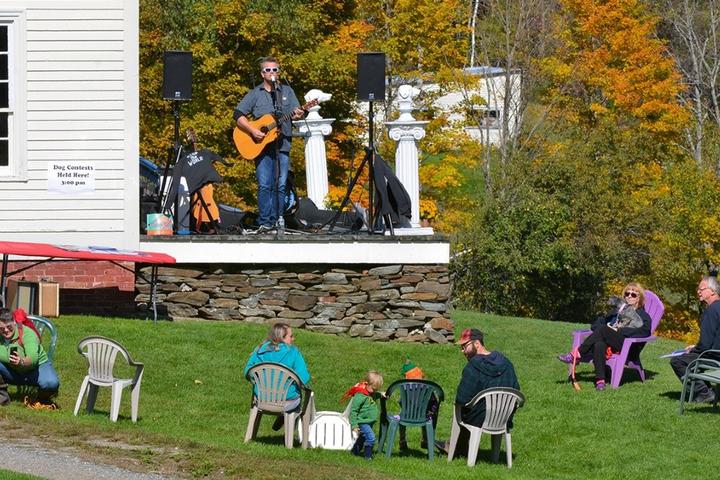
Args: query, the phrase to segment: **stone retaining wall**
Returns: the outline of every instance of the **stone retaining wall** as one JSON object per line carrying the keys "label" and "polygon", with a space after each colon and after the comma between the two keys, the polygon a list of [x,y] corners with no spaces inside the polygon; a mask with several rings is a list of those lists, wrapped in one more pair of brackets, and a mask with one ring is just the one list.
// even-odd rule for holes
{"label": "stone retaining wall", "polygon": [[[342,334],[379,341],[396,340],[400,341],[446,343],[453,340],[454,327],[448,311],[451,288],[447,266],[407,265],[373,266],[349,266],[321,269],[316,265],[296,265],[283,269],[276,266],[253,266],[223,265],[210,270],[204,265],[178,267],[163,267],[159,269],[158,294],[159,311],[171,319],[200,318],[211,320],[232,320],[262,323],[284,322],[296,327],[329,334]],[[139,309],[148,308],[150,286],[138,277],[136,303]],[[142,270],[149,274],[149,268]]]}

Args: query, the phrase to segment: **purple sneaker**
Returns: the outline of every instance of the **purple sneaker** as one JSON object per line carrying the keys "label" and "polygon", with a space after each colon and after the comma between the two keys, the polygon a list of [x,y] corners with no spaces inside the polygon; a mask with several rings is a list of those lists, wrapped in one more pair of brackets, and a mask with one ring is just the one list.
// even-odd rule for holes
{"label": "purple sneaker", "polygon": [[573,363],[573,357],[572,353],[565,353],[567,354],[562,354],[557,357],[560,361],[569,364]]}
{"label": "purple sneaker", "polygon": [[604,380],[601,380],[596,382],[595,387],[596,391],[604,391],[606,384]]}

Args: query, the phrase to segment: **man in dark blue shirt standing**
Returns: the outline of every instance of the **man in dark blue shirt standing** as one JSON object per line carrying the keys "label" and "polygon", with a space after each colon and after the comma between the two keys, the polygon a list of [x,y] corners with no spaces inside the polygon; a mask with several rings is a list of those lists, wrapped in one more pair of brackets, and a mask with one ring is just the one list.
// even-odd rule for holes
{"label": "man in dark blue shirt standing", "polygon": [[[267,114],[273,114],[279,122],[279,137],[273,142],[269,143],[259,156],[255,159],[256,175],[258,187],[259,234],[271,230],[284,210],[286,185],[289,167],[289,155],[291,143],[291,121],[302,118],[304,113],[292,88],[288,85],[281,84],[279,80],[280,67],[276,57],[263,57],[259,62],[261,71],[262,83],[253,88],[239,103],[235,109],[233,117],[238,127],[250,136],[256,142],[262,142],[268,133],[252,125],[249,117],[257,119]],[[284,115],[287,119],[281,122]]]}
{"label": "man in dark blue shirt standing", "polygon": [[[670,364],[678,378],[682,380],[685,374],[687,366],[706,350],[720,350],[720,300],[720,285],[716,277],[706,276],[700,282],[697,289],[697,298],[707,306],[701,316],[700,327],[700,338],[697,344],[687,347],[687,353],[672,358]],[[695,382],[695,388],[692,399],[699,403],[714,403],[716,394],[703,382]]]}

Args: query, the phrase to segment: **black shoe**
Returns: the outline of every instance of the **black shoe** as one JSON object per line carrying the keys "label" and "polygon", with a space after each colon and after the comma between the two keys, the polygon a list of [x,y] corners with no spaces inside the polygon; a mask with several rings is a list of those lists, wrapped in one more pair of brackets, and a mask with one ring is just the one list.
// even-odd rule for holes
{"label": "black shoe", "polygon": [[361,456],[362,452],[361,451],[363,447],[364,441],[361,436],[358,436],[358,437],[353,446],[351,450],[351,453],[355,456]]}
{"label": "black shoe", "polygon": [[256,231],[255,230],[255,234],[259,235],[266,234],[271,234],[276,232],[275,228],[273,226],[269,225],[260,225]]}
{"label": "black shoe", "polygon": [[447,441],[435,440],[434,443],[435,448],[446,454],[448,454],[448,443]]}
{"label": "black shoe", "polygon": [[372,459],[372,454],[373,446],[371,445],[365,445],[364,448],[364,457],[367,461],[368,460]]}
{"label": "black shoe", "polygon": [[708,390],[703,391],[694,395],[693,402],[696,403],[714,403],[716,398],[713,391],[708,389]]}

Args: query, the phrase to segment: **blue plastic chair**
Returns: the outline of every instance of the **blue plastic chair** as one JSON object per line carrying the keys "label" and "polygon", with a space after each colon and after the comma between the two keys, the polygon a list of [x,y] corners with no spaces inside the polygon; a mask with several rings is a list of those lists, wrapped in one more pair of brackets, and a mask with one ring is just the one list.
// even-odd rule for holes
{"label": "blue plastic chair", "polygon": [[[434,460],[434,446],[435,434],[433,424],[433,419],[428,417],[428,408],[434,394],[438,403],[438,410],[435,415],[439,415],[439,405],[444,399],[444,390],[434,382],[426,380],[400,380],[391,384],[387,390],[385,397],[381,398],[381,433],[378,445],[380,453],[384,447],[386,457],[391,457],[393,445],[397,431],[400,426],[411,427],[422,427],[426,429],[427,434],[428,456],[430,460]],[[388,402],[396,392],[399,396],[398,402],[399,412],[387,412],[387,406]]]}

